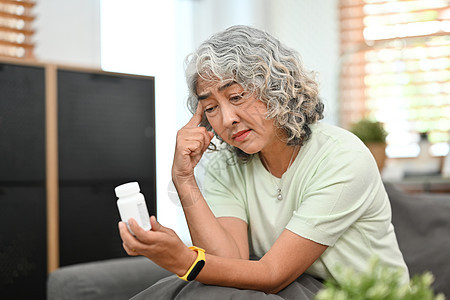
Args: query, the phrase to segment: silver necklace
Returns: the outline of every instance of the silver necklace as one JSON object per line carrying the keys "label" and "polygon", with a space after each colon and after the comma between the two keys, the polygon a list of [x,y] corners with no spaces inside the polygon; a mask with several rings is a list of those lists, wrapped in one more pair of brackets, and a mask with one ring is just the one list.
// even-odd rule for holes
{"label": "silver necklace", "polygon": [[[271,177],[273,182],[274,182],[277,187],[277,199],[278,201],[282,201],[283,200],[282,191],[282,183],[283,179],[281,176],[280,185],[277,184],[275,180]],[[297,147],[295,147],[292,154],[288,167],[286,170],[286,173],[292,164],[295,152],[296,152]],[[269,167],[267,163],[266,164],[267,168],[270,174],[274,177],[274,176]]]}

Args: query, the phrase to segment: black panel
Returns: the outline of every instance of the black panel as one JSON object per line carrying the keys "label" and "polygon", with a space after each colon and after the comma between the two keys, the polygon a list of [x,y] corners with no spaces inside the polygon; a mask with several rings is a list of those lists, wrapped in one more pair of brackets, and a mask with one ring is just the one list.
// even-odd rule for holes
{"label": "black panel", "polygon": [[26,181],[45,181],[45,173],[43,171],[45,167],[45,87],[44,82],[45,76],[43,68],[37,67],[22,66],[7,64],[0,64],[0,181],[17,181],[21,182]]}
{"label": "black panel", "polygon": [[59,70],[58,74],[59,160],[60,192],[60,262],[62,266],[82,262],[125,256],[116,224],[120,219],[116,204],[114,189],[117,185],[130,181],[138,181],[146,198],[149,214],[156,214],[155,148],[154,85],[153,78],[143,78],[102,74],[96,74]]}
{"label": "black panel", "polygon": [[[128,256],[122,247],[122,242],[119,235],[118,228],[118,222],[120,218],[116,203],[116,198],[114,194],[115,185],[111,184],[104,184],[96,185],[94,184],[90,186],[61,186],[60,191],[61,210],[60,217],[62,221],[60,223],[60,264],[64,266],[89,261],[91,261]],[[140,182],[141,189],[143,194],[151,194],[153,191],[152,183]],[[154,203],[146,197],[147,206],[150,212],[155,211]]]}
{"label": "black panel", "polygon": [[47,264],[46,251],[46,206],[45,183],[45,89],[44,80],[45,76],[43,68],[6,64],[0,64],[0,292],[0,299],[45,299],[46,291]]}
{"label": "black panel", "polygon": [[45,188],[39,187],[8,186],[2,185],[0,189],[0,288],[0,297],[3,299],[45,299],[46,293],[47,261],[46,256],[46,239]]}
{"label": "black panel", "polygon": [[61,181],[93,181],[116,180],[126,178],[153,180],[155,167],[154,150],[154,81],[145,79],[129,77],[123,77],[66,71],[58,71],[59,121],[59,156],[60,162],[59,175]]}

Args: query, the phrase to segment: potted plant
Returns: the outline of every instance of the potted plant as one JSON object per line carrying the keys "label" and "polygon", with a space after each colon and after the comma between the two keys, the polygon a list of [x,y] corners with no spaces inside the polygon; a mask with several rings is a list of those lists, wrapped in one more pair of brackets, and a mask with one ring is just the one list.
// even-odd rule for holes
{"label": "potted plant", "polygon": [[411,300],[445,300],[445,296],[442,294],[435,295],[431,287],[435,277],[429,272],[414,276],[407,284],[401,282],[401,271],[386,267],[381,265],[377,257],[373,257],[370,262],[369,270],[365,273],[358,273],[348,267],[342,267],[337,269],[343,278],[339,284],[333,280],[327,280],[323,289],[316,295],[315,300]]}
{"label": "potted plant", "polygon": [[356,123],[351,126],[350,131],[360,138],[363,143],[368,147],[375,159],[377,163],[378,169],[381,171],[384,165],[386,159],[386,155],[385,151],[386,147],[386,138],[387,134],[381,122],[376,121],[372,121],[368,119],[362,119]]}

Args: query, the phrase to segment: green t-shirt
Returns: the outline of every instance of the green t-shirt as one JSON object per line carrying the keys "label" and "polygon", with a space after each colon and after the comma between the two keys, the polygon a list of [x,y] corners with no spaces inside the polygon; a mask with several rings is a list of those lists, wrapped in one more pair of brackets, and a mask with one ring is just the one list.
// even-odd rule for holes
{"label": "green t-shirt", "polygon": [[[281,179],[273,176],[264,168],[257,154],[247,163],[238,163],[233,154],[225,150],[214,153],[206,168],[204,183],[204,196],[216,217],[235,217],[244,220],[248,225],[250,254],[261,257],[270,249],[283,230],[287,229],[303,237],[329,247],[306,272],[312,275],[325,279],[332,277],[339,281],[335,272],[336,265],[351,266],[357,271],[367,271],[369,260],[374,255],[378,256],[383,264],[404,270],[404,283],[409,280],[407,268],[399,248],[392,223],[390,203],[373,157],[361,141],[352,134],[340,128],[322,123],[317,123],[310,126],[312,134]],[[283,199],[277,200],[278,186],[281,186]]]}

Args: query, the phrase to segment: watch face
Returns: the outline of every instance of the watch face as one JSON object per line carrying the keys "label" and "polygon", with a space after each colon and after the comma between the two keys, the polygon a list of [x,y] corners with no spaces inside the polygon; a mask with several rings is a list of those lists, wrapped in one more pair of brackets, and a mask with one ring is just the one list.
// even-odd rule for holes
{"label": "watch face", "polygon": [[187,280],[190,281],[194,280],[202,269],[205,264],[205,261],[203,260],[199,260],[201,261],[198,261],[190,273],[187,277]]}

